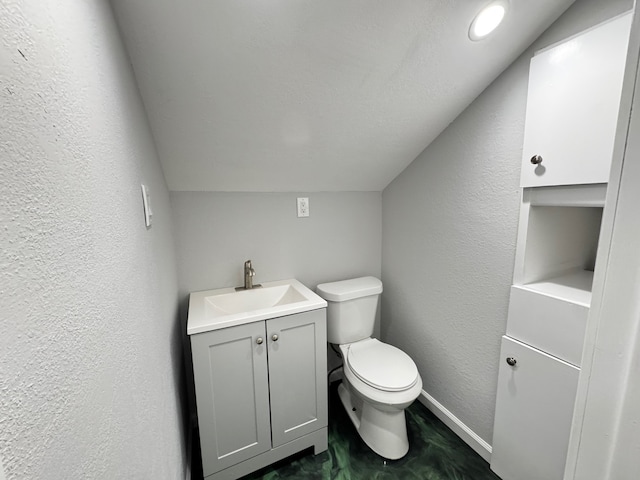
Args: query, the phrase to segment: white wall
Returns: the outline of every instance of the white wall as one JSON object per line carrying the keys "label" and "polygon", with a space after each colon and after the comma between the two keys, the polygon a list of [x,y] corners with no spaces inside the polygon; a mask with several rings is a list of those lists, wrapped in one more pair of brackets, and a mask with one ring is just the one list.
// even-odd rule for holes
{"label": "white wall", "polygon": [[[180,393],[181,355],[177,316],[177,287],[168,194],[133,77],[107,2],[96,0],[66,2],[37,0],[3,0],[0,4],[0,388],[0,453],[7,479],[154,478],[174,480],[185,476],[185,454]],[[155,216],[153,228],[147,230],[143,223],[140,182],[150,185]]]}
{"label": "white wall", "polygon": [[405,170],[383,191],[383,281],[385,285],[382,314],[382,338],[402,348],[414,358],[423,378],[425,390],[489,444],[492,437],[500,337],[505,331],[509,289],[512,278],[520,195],[519,182],[529,64],[533,51],[563,39],[632,7],[632,0],[605,2],[595,0],[579,0],[516,61]]}

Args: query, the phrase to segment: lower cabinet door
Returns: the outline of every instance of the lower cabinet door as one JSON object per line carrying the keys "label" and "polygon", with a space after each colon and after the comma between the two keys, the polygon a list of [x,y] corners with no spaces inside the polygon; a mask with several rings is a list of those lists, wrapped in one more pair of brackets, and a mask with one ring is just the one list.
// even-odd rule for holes
{"label": "lower cabinet door", "polygon": [[561,480],[563,477],[579,373],[579,368],[503,335],[499,372],[491,463],[491,469],[504,480]]}
{"label": "lower cabinet door", "polygon": [[328,414],[327,409],[326,310],[322,309],[278,318],[267,321],[267,336],[269,352],[269,367],[272,439],[274,448],[327,425]]}
{"label": "lower cabinet door", "polygon": [[211,474],[267,451],[271,448],[267,362],[267,346],[264,321],[198,334],[191,336],[195,384],[204,476]]}

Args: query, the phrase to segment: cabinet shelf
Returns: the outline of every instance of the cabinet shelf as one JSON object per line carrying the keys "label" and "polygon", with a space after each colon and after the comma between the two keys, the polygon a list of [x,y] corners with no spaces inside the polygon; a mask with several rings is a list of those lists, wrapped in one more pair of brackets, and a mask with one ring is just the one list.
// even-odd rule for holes
{"label": "cabinet shelf", "polygon": [[522,245],[524,252],[524,260],[521,273],[514,278],[516,284],[525,285],[532,285],[552,295],[567,295],[569,299],[576,298],[577,302],[589,303],[592,277],[588,272],[594,270],[603,211],[603,207],[526,206],[528,215],[526,228],[521,228],[519,241]]}
{"label": "cabinet shelf", "polygon": [[588,270],[576,269],[547,279],[522,285],[522,288],[547,295],[558,299],[589,307],[591,302],[591,292],[593,280],[593,272]]}

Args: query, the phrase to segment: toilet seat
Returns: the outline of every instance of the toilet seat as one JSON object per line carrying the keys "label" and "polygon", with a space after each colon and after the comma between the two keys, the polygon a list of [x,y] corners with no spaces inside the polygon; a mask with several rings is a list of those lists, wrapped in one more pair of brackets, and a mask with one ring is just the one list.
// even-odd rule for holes
{"label": "toilet seat", "polygon": [[346,361],[350,370],[359,380],[376,389],[389,392],[397,392],[409,389],[415,385],[419,377],[417,367],[411,358],[403,351],[391,345],[381,342],[376,339],[370,338],[349,345]]}

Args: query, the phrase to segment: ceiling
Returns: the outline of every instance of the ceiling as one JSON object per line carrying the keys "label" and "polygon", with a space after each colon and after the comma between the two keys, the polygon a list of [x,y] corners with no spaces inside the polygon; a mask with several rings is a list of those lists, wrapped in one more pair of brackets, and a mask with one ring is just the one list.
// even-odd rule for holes
{"label": "ceiling", "polygon": [[472,18],[488,0],[111,0],[134,68],[169,189],[190,191],[379,191],[385,188],[409,163],[491,83],[509,64],[571,4],[574,0],[512,0],[504,23],[491,36],[480,42],[470,42],[467,33]]}

